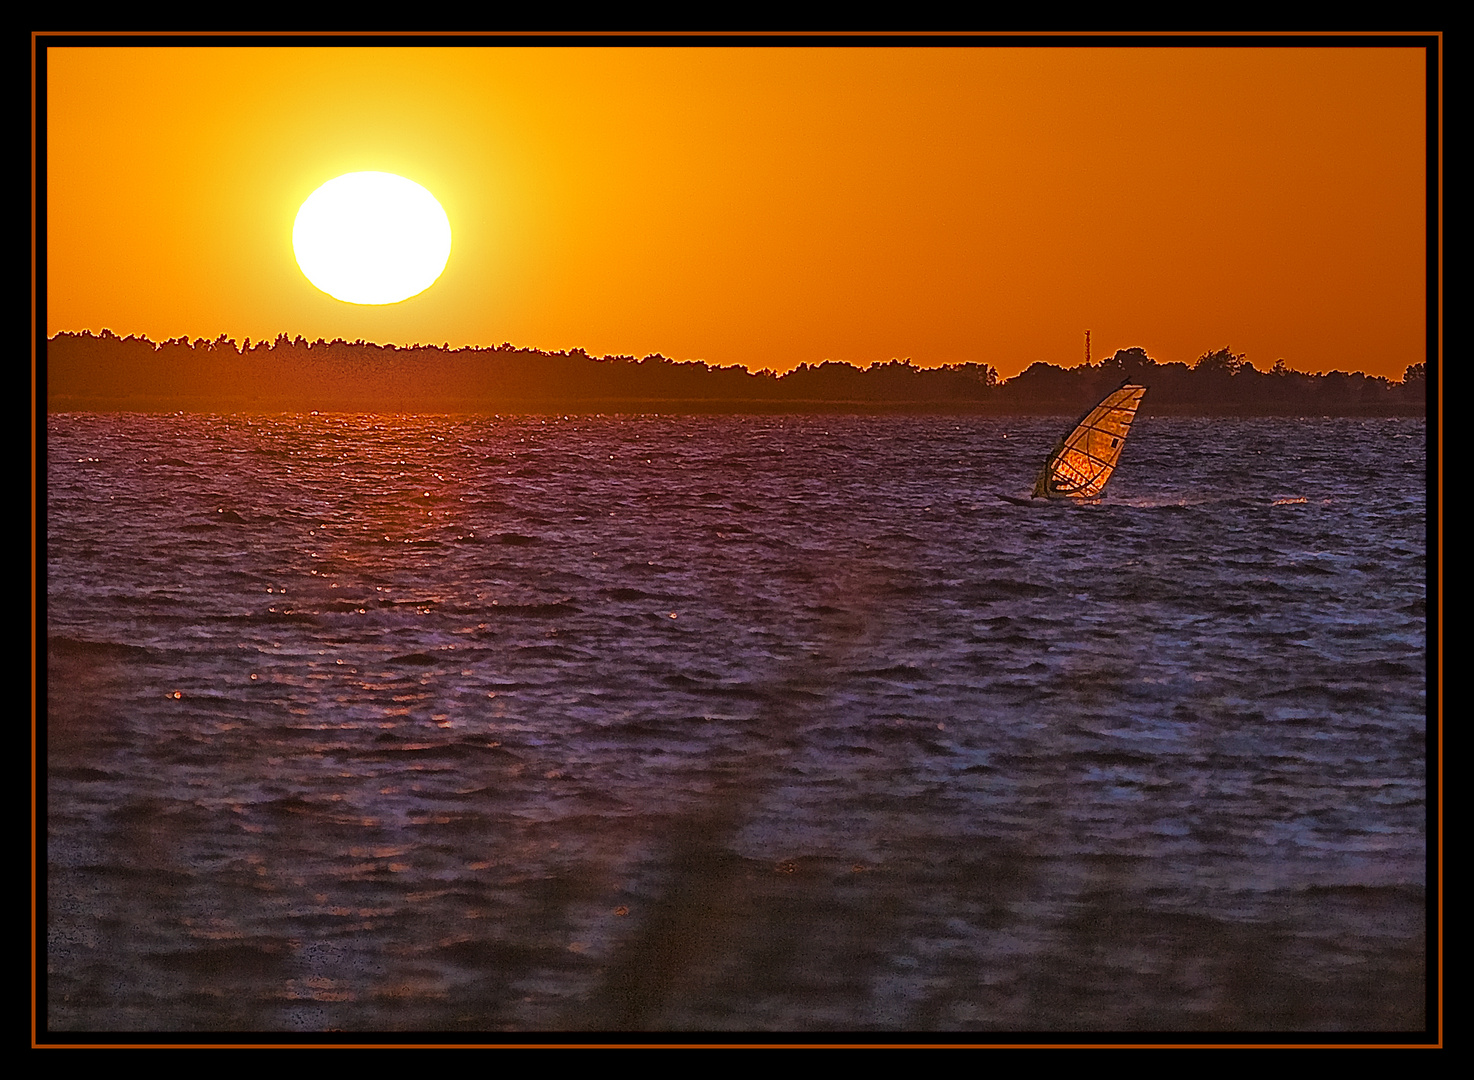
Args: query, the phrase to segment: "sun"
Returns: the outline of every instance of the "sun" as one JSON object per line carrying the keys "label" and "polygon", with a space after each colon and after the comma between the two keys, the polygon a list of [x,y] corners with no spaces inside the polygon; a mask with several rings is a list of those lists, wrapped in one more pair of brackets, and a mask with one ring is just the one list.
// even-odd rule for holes
{"label": "sun", "polygon": [[294,222],[292,238],[296,260],[306,278],[320,290],[347,304],[377,305],[397,303],[425,291],[441,276],[449,258],[452,237],[448,217],[436,198],[424,187],[404,177],[384,172],[358,172],[342,175],[321,185],[302,203]]}

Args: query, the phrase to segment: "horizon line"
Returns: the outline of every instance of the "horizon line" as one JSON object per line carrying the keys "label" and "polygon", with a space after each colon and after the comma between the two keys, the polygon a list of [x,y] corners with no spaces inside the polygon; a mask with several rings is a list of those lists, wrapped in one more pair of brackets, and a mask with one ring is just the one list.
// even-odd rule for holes
{"label": "horizon line", "polygon": [[[58,330],[45,337],[47,344],[62,336],[91,337],[100,340],[147,342],[157,351],[167,346],[194,348],[202,346],[212,351],[224,344],[240,355],[264,349],[272,353],[283,343],[290,347],[347,346],[407,351],[466,352],[515,352],[581,358],[596,362],[629,361],[640,363],[656,359],[678,365],[702,365],[713,371],[740,369],[751,375],[769,374],[780,380],[792,372],[835,364],[863,372],[892,365],[908,366],[917,371],[980,368],[992,370],[1000,384],[1010,382],[1039,365],[1065,371],[1104,367],[1122,353],[1140,353],[1154,367],[1180,366],[1192,370],[1207,357],[1226,353],[1257,374],[1271,374],[1275,368],[1258,368],[1242,353],[1233,353],[1231,346],[1207,350],[1192,362],[1178,360],[1162,361],[1151,356],[1142,345],[1119,349],[1099,362],[1086,359],[1074,365],[1035,360],[1007,379],[998,374],[997,365],[984,361],[953,361],[926,365],[906,356],[863,364],[828,357],[816,362],[803,361],[781,372],[771,367],[754,368],[743,361],[721,366],[701,358],[676,359],[657,351],[640,356],[627,353],[595,354],[580,346],[557,350],[504,342],[486,345],[468,344],[452,346],[447,342],[403,344],[337,337],[308,339],[299,334],[289,338],[284,331],[269,339],[245,337],[239,342],[223,332],[213,339],[181,335],[156,341],[145,334],[131,333],[123,337],[105,326],[99,330]],[[1402,380],[1349,369],[1332,368],[1324,371],[1306,371],[1294,367],[1281,357],[1276,360],[1288,373],[1316,377],[1339,373],[1403,384],[1410,368],[1421,367],[1426,371],[1426,360],[1405,365]]]}

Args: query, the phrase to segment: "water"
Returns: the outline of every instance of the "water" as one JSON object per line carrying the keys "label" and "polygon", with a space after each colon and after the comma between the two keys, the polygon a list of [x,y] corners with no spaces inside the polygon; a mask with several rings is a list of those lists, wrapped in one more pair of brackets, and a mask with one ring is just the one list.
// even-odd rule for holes
{"label": "water", "polygon": [[1243,420],[1140,417],[1108,496],[1096,505],[1012,507],[991,492],[1022,492],[1065,421],[1052,418],[221,416],[52,415],[47,431],[47,1018],[52,1030],[764,1030],[768,1031],[1415,1030],[1425,1025],[1425,439],[1422,419]]}

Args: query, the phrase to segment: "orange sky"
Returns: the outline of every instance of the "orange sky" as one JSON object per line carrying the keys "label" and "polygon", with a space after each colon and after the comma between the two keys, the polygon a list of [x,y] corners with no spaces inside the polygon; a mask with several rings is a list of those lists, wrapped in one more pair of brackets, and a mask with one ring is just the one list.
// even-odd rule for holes
{"label": "orange sky", "polygon": [[[1078,364],[1089,327],[1095,359],[1138,344],[1161,362],[1186,361],[1227,344],[1264,370],[1281,357],[1298,370],[1352,369],[1395,377],[1425,357],[1425,58],[1421,48],[497,48],[51,48],[47,54],[47,332],[104,328],[162,338],[295,336],[588,350],[787,369],[806,361],[988,362],[1007,378],[1035,361]],[[299,204],[326,179],[361,169],[399,173],[429,188],[443,204],[455,233],[449,266],[433,288],[396,306],[342,304],[308,284],[292,258],[291,227]]]}

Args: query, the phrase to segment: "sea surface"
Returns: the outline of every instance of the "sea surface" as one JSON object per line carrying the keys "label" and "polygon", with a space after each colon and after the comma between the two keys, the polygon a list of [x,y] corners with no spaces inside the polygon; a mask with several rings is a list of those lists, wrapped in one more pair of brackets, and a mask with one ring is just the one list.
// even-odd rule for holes
{"label": "sea surface", "polygon": [[1011,506],[993,493],[1023,494],[1068,418],[672,416],[51,415],[46,434],[45,1017],[52,1031],[760,1032],[1407,1031],[1425,1026],[1427,821],[1426,445],[1422,419],[1205,419],[1152,417],[1149,397],[1107,495],[1095,504]]}

